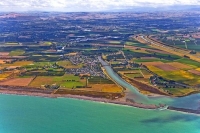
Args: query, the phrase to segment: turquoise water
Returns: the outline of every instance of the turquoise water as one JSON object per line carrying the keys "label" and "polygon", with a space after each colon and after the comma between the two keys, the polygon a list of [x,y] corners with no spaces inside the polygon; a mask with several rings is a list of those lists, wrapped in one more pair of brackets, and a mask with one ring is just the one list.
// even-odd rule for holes
{"label": "turquoise water", "polygon": [[156,133],[200,133],[200,128],[199,124],[200,122],[200,116],[188,114],[165,110],[166,111],[152,110],[147,110],[124,106],[79,100],[63,98],[54,99],[48,98],[35,97],[27,96],[5,95],[0,95],[0,133],[64,133],[62,132],[69,133],[134,133],[132,132],[141,133],[145,133],[149,132]]}
{"label": "turquoise water", "polygon": [[[0,95],[0,133],[134,133],[132,132],[141,133],[148,133],[146,132],[155,133],[200,133],[200,116],[196,115],[166,110],[162,111],[156,110],[148,110],[125,106],[119,105],[101,103],[89,101],[78,100],[66,98],[60,98],[56,99],[36,97],[27,96],[5,95]],[[109,75],[113,77],[115,81],[129,89],[134,93],[133,98],[137,101],[141,101],[145,103],[165,103],[168,105],[172,105],[176,107],[180,107],[196,109],[200,107],[200,94],[191,95],[186,97],[180,98],[160,97],[154,98],[148,97],[138,93],[137,89],[132,86],[124,81],[117,75],[108,67],[105,67]]]}

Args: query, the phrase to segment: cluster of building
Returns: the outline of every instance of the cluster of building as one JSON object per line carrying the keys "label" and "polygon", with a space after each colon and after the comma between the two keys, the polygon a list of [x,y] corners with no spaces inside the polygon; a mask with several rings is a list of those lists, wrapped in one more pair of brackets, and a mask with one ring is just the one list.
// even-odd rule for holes
{"label": "cluster of building", "polygon": [[97,56],[87,56],[79,54],[78,54],[74,56],[70,56],[69,58],[70,62],[74,65],[78,65],[82,64],[81,65],[79,68],[75,68],[67,69],[67,72],[71,74],[78,75],[82,74],[93,76],[98,76],[106,78],[105,77],[105,76],[101,69],[99,60],[98,60]]}

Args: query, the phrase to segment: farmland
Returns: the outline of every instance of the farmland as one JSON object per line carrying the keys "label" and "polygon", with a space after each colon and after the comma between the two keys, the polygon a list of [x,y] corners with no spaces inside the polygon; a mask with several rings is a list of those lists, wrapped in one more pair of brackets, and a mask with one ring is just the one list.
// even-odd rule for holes
{"label": "farmland", "polygon": [[[151,71],[160,76],[169,80],[173,80],[178,82],[187,84],[192,85],[196,85],[200,83],[199,81],[200,77],[199,75],[191,73],[190,71],[187,71],[183,69],[183,70],[174,69],[174,66],[172,69],[172,66],[168,67],[167,66],[165,63],[165,67],[161,67],[158,65],[150,66],[146,67]],[[171,72],[168,72],[169,71]]]}
{"label": "farmland", "polygon": [[91,87],[93,88],[86,88],[87,90],[91,90],[95,91],[93,90],[103,92],[116,93],[116,92],[120,93],[124,90],[123,89],[115,84],[95,84]]}
{"label": "farmland", "polygon": [[199,75],[200,77],[200,71],[196,70],[189,70],[189,72],[195,74],[195,75]]}
{"label": "farmland", "polygon": [[81,68],[83,66],[81,64],[75,65],[74,65],[69,61],[60,61],[56,63],[58,64],[56,65],[62,66],[62,67],[67,69],[70,68],[70,69],[73,68]]}
{"label": "farmland", "polygon": [[9,76],[13,74],[13,72],[8,71],[0,74],[0,81],[8,78]]}
{"label": "farmland", "polygon": [[[54,50],[46,50],[46,52],[32,52],[24,50],[6,50],[9,52],[1,52],[2,64],[0,64],[1,69],[0,74],[1,78],[0,85],[5,86],[10,86],[14,87],[19,86],[35,88],[45,90],[55,90],[55,92],[62,93],[58,90],[66,90],[70,94],[74,94],[74,90],[78,91],[78,95],[79,94],[90,95],[91,93],[98,94],[98,96],[107,97],[112,97],[112,95],[122,95],[123,89],[105,76],[101,70],[100,65],[97,58],[96,52],[92,49],[86,49],[87,53],[83,52],[83,54],[78,51],[71,51],[67,52],[61,56]],[[41,45],[46,47],[54,45],[49,43],[47,44],[43,43]],[[36,44],[32,44],[35,46],[30,48],[35,50],[33,51],[38,51]],[[113,93],[110,96],[109,93]],[[2,61],[6,60],[6,62]]]}
{"label": "farmland", "polygon": [[88,79],[89,85],[96,84],[113,84],[113,82],[111,80],[102,78],[100,77],[92,77]]}
{"label": "farmland", "polygon": [[2,66],[21,66],[19,67],[23,66],[30,65],[34,62],[30,61],[17,61],[10,64],[6,64]]}
{"label": "farmland", "polygon": [[192,67],[200,67],[200,63],[186,58],[182,58],[175,61],[178,61],[176,62],[182,63],[188,65]]}
{"label": "farmland", "polygon": [[[200,64],[198,61],[192,60],[186,56],[182,57],[181,54],[177,54],[169,53],[165,50],[163,50],[157,47],[152,47],[151,45],[145,44],[145,42],[137,42],[137,38],[136,40],[130,40],[126,44],[125,48],[123,50],[125,57],[126,61],[119,60],[118,56],[111,58],[107,56],[105,59],[110,62],[114,69],[116,71],[126,80],[132,84],[136,85],[142,93],[146,94],[148,92],[153,92],[149,90],[143,90],[141,86],[147,85],[151,88],[150,86],[153,86],[153,88],[160,90],[164,93],[168,93],[170,95],[177,96],[186,95],[196,91],[196,89],[200,83],[200,78],[198,69]],[[144,44],[139,45],[140,43],[144,43]]]}
{"label": "farmland", "polygon": [[194,68],[189,65],[184,64],[179,62],[169,62],[171,63],[166,63],[168,64],[175,67],[179,69],[188,70]]}
{"label": "farmland", "polygon": [[[50,17],[44,13],[40,17],[34,14],[30,17],[31,21],[27,21],[26,17],[6,18],[0,18],[3,25],[0,36],[0,79],[2,85],[22,86],[34,88],[39,88],[45,90],[51,90],[51,92],[73,94],[95,95],[107,97],[111,94],[116,93],[122,96],[125,90],[109,78],[102,69],[102,65],[98,57],[102,57],[110,65],[112,69],[128,82],[136,87],[141,93],[148,94],[156,93],[162,95],[183,96],[195,92],[199,90],[200,80],[200,65],[199,40],[200,36],[199,31],[199,20],[192,15],[193,22],[188,14],[184,13],[180,15],[174,14],[177,17],[171,17],[167,15],[157,15],[161,18],[153,17],[149,17],[149,15],[130,13],[114,13],[107,15],[103,13],[99,13],[63,14],[61,20],[59,15],[51,14],[54,17]],[[95,16],[100,16],[98,20]],[[187,23],[179,23],[183,21]]]}
{"label": "farmland", "polygon": [[5,60],[0,60],[0,64],[4,64],[5,62]]}
{"label": "farmland", "polygon": [[156,66],[156,67],[161,69],[167,72],[168,71],[174,71],[179,70],[177,68],[167,64],[159,64],[154,66]]}
{"label": "farmland", "polygon": [[84,86],[84,82],[81,82],[79,77],[77,76],[69,75],[66,75],[62,76],[52,76],[54,77],[46,76],[38,76],[31,82],[29,86],[34,87],[40,87],[44,85],[50,85],[55,84],[59,85],[63,88],[70,88],[68,89],[76,88],[76,86]]}
{"label": "farmland", "polygon": [[142,58],[143,59],[133,59],[133,61],[137,63],[150,62],[169,62],[169,61],[162,59],[155,58],[151,58],[147,59],[146,57],[146,59]]}
{"label": "farmland", "polygon": [[192,34],[182,35],[184,34],[180,35],[182,34],[178,35],[174,35],[172,37],[170,34],[166,34],[166,38],[163,38],[159,36],[157,36],[158,40],[159,40],[170,45],[173,45],[177,47],[184,48],[191,50],[193,50],[200,51],[199,42],[199,40],[198,35],[200,34],[190,33]]}
{"label": "farmland", "polygon": [[19,78],[9,79],[2,82],[0,82],[0,85],[4,85],[17,86],[28,86],[33,79],[33,77],[29,77],[31,78]]}
{"label": "farmland", "polygon": [[14,50],[10,52],[9,55],[12,56],[17,56],[22,55],[26,52],[23,50]]}

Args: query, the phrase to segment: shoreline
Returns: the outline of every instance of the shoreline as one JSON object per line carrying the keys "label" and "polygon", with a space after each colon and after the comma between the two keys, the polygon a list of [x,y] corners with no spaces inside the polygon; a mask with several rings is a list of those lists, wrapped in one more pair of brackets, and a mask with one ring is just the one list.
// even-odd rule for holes
{"label": "shoreline", "polygon": [[78,95],[64,94],[47,94],[43,93],[29,92],[21,91],[23,92],[16,91],[4,90],[0,90],[0,94],[4,94],[17,95],[28,96],[32,96],[48,98],[70,98],[82,100],[85,100],[97,102],[101,102],[114,104],[121,105],[125,105],[138,108],[147,109],[159,109],[157,108],[161,107],[156,105],[150,104],[149,105],[141,103],[137,103],[133,101],[127,100],[124,99],[126,98],[117,99],[113,100],[104,98],[100,98],[90,97],[82,95]]}
{"label": "shoreline", "polygon": [[200,115],[200,110],[195,110],[191,109],[181,108],[171,106],[167,106],[165,109],[166,105],[162,105],[146,104],[134,102],[133,100],[129,99],[128,100],[124,98],[117,99],[113,100],[104,98],[100,98],[90,97],[82,95],[63,94],[58,94],[46,93],[28,92],[24,91],[18,92],[20,91],[2,90],[0,88],[0,94],[5,95],[11,95],[28,96],[38,97],[47,98],[68,98],[80,100],[92,101],[93,102],[105,103],[118,105],[131,107],[143,109],[150,110],[166,110],[175,111],[177,112],[191,114]]}

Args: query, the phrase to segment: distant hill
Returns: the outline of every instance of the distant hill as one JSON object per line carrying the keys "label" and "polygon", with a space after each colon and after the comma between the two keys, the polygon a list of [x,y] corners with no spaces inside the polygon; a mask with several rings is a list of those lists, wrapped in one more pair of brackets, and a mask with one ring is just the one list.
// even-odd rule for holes
{"label": "distant hill", "polygon": [[200,7],[199,5],[195,6],[197,5],[177,5],[173,6],[169,6],[155,7],[126,7],[119,9],[106,10],[109,12],[149,12],[164,11],[200,11]]}

